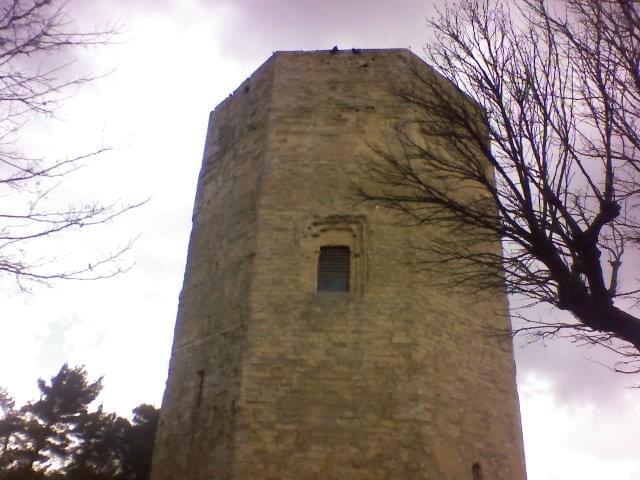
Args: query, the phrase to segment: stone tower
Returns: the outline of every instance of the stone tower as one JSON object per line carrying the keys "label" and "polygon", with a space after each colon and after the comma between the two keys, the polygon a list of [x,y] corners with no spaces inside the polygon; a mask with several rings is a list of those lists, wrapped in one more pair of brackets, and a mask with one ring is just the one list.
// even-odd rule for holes
{"label": "stone tower", "polygon": [[354,201],[353,186],[366,172],[361,160],[370,154],[368,140],[384,137],[394,119],[402,118],[407,107],[388,92],[392,82],[401,82],[427,66],[408,50],[366,50],[358,51],[277,52],[212,112],[195,202],[191,240],[153,466],[152,480],[525,480],[524,460],[512,348],[478,332],[489,327],[506,328],[506,300],[499,295],[476,301],[431,287],[410,265],[416,248],[428,241],[429,225],[419,229],[399,226],[394,212]]}

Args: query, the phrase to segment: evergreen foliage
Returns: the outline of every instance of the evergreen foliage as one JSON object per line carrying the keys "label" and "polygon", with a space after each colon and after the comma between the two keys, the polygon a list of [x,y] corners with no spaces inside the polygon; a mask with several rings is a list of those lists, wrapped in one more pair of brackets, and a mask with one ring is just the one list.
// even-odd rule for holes
{"label": "evergreen foliage", "polygon": [[145,480],[149,478],[152,452],[159,411],[151,405],[143,404],[135,408],[132,421],[104,411],[102,407],[91,408],[101,392],[102,379],[90,382],[84,367],[70,367],[65,364],[49,382],[39,380],[40,399],[18,408],[6,389],[0,389],[0,480]]}

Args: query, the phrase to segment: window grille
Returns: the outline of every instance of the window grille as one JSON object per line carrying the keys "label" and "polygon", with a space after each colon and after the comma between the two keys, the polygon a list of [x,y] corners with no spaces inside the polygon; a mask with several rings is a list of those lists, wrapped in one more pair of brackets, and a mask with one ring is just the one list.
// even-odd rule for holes
{"label": "window grille", "polygon": [[350,251],[348,246],[326,246],[320,248],[318,264],[318,284],[317,282],[318,291],[343,292],[349,291],[350,261]]}

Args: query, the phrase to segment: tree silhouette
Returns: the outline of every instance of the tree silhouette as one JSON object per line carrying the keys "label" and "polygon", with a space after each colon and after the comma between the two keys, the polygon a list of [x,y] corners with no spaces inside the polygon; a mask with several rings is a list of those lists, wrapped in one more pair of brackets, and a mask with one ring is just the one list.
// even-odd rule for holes
{"label": "tree silhouette", "polygon": [[[639,228],[638,201],[640,90],[640,26],[637,2],[626,0],[570,0],[560,3],[538,0],[513,3],[496,0],[462,0],[441,10],[430,22],[436,38],[426,47],[427,60],[435,69],[430,73],[418,68],[412,85],[399,85],[393,93],[404,99],[411,113],[395,125],[396,136],[371,144],[374,154],[369,184],[358,186],[361,198],[401,211],[409,221],[432,228],[434,233],[422,265],[437,274],[430,277],[435,284],[474,293],[488,289],[504,290],[517,296],[524,309],[514,312],[527,322],[515,329],[538,338],[568,335],[574,342],[601,345],[622,354],[619,370],[636,371],[640,348],[639,285],[632,283],[637,274]],[[527,314],[529,306],[546,303],[571,315],[539,318]],[[495,248],[496,241],[502,242],[502,251]]]}
{"label": "tree silhouette", "polygon": [[143,404],[134,409],[133,423],[112,413],[105,413],[101,406],[91,411],[91,406],[96,400],[102,388],[101,379],[90,383],[83,367],[71,368],[65,364],[49,383],[39,379],[40,398],[17,409],[6,391],[0,390],[0,480],[28,479],[81,480],[148,480],[158,414],[158,410],[150,405]]}
{"label": "tree silhouette", "polygon": [[151,470],[151,465],[155,434],[157,428],[159,417],[159,410],[153,406],[148,404],[141,404],[133,410],[133,418],[132,423],[126,434],[125,444],[127,448],[123,455],[122,466],[122,478],[126,480],[145,480],[149,478]]}
{"label": "tree silhouette", "polygon": [[73,50],[107,44],[117,31],[111,26],[89,31],[79,30],[69,17],[65,0],[7,0],[0,3],[0,196],[3,200],[0,206],[0,275],[12,275],[23,289],[32,281],[46,282],[55,279],[91,279],[113,276],[127,267],[119,261],[129,245],[118,248],[102,257],[79,261],[73,266],[62,266],[54,257],[42,253],[42,243],[83,228],[105,223],[137,206],[118,203],[105,205],[95,202],[79,205],[59,206],[50,201],[50,196],[62,181],[83,166],[87,159],[108,150],[104,145],[82,155],[58,159],[48,159],[33,157],[20,151],[16,145],[26,122],[33,116],[53,117],[61,101],[78,87],[97,79],[95,75],[74,74],[68,59]]}

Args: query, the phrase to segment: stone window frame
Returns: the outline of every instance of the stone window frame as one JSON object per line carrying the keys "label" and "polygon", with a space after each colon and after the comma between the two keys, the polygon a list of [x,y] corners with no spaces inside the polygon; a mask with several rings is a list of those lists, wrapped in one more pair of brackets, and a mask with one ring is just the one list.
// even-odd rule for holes
{"label": "stone window frame", "polygon": [[[318,295],[350,295],[356,297],[363,296],[365,280],[367,275],[366,239],[366,220],[364,216],[344,215],[332,215],[313,219],[306,225],[302,234],[301,248],[302,260],[302,285],[306,292]],[[343,246],[349,248],[350,254],[349,291],[334,292],[328,291],[318,291],[317,287],[318,275],[318,263],[321,247],[327,246]]]}

